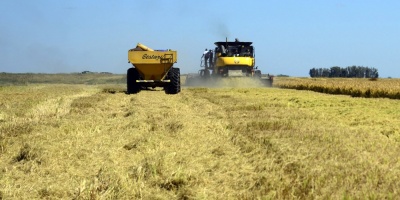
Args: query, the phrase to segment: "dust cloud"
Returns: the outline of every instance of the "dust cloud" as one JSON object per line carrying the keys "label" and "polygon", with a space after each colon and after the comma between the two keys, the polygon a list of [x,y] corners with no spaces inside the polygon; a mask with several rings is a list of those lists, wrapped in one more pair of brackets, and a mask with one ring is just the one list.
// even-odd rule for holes
{"label": "dust cloud", "polygon": [[218,88],[255,88],[266,87],[266,85],[263,81],[262,79],[253,78],[249,77],[240,77],[218,78],[210,78],[206,79],[194,77],[195,78],[186,78],[185,82],[184,82],[183,86],[190,87],[197,87]]}

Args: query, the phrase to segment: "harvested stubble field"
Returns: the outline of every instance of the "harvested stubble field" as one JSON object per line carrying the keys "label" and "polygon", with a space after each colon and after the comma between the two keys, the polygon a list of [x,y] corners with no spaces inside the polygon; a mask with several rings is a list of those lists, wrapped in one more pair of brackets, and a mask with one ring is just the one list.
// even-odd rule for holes
{"label": "harvested stubble field", "polygon": [[28,84],[0,87],[0,199],[178,199],[396,199],[400,194],[400,100],[356,98],[342,95],[330,95],[306,91],[272,88],[182,88],[182,92],[177,95],[166,95],[162,90],[143,91],[135,95],[125,95],[125,84],[104,84],[94,85],[72,84]]}

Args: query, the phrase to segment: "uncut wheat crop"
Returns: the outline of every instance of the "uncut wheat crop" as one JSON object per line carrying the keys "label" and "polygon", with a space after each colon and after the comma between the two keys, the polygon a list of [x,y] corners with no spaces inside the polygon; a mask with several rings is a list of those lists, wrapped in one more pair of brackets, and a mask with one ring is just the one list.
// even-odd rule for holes
{"label": "uncut wheat crop", "polygon": [[355,97],[380,98],[400,99],[400,79],[374,79],[352,78],[277,78],[274,84],[276,87],[303,90],[311,90],[313,91],[331,94],[340,94],[349,95]]}

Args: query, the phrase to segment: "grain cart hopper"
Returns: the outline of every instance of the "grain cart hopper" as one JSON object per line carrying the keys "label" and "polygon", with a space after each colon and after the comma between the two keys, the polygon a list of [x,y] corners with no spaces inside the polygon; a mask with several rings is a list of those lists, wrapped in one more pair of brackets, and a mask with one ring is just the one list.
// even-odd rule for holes
{"label": "grain cart hopper", "polygon": [[174,68],[173,64],[177,62],[177,51],[167,50],[154,50],[142,44],[138,43],[136,48],[128,50],[128,62],[132,63],[133,67],[127,70],[127,94],[134,94],[139,92],[143,89],[151,87],[153,88],[158,87],[163,87],[166,94],[175,94],[179,93],[181,89],[180,82],[180,68]]}
{"label": "grain cart hopper", "polygon": [[[213,55],[209,57],[214,59],[207,61],[202,61],[200,65],[201,69],[200,68],[198,75],[192,74],[186,78],[186,84],[190,86],[191,82],[200,82],[207,83],[217,79],[231,77],[246,77],[255,79],[260,81],[263,85],[268,86],[272,86],[273,80],[273,76],[267,75],[263,76],[260,70],[255,67],[255,49],[252,45],[252,42],[243,42],[236,39],[233,41],[228,41],[226,38],[226,41],[215,42],[215,48],[212,53]],[[205,65],[204,62],[207,62],[208,65]]]}

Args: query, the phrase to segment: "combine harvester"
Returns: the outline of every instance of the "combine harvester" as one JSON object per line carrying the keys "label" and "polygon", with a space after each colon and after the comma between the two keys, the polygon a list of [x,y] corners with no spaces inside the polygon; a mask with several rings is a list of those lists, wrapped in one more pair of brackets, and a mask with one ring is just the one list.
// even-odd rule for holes
{"label": "combine harvester", "polygon": [[216,46],[210,57],[210,60],[202,60],[200,66],[202,69],[196,74],[189,74],[186,79],[185,85],[190,86],[212,86],[220,83],[225,77],[232,81],[230,84],[238,83],[240,85],[244,79],[242,77],[252,80],[259,83],[259,85],[271,87],[273,83],[273,76],[267,75],[263,76],[260,70],[255,67],[255,52],[251,42],[241,42],[237,39],[233,42],[229,42],[226,38],[226,41],[218,42],[214,43]]}
{"label": "combine harvester", "polygon": [[128,50],[128,62],[132,63],[133,67],[127,70],[127,94],[135,94],[139,92],[143,89],[149,88],[162,87],[164,88],[166,94],[175,94],[179,93],[181,89],[180,80],[180,69],[172,67],[177,61],[177,51],[167,50],[154,50],[142,44],[138,43],[136,48]]}

